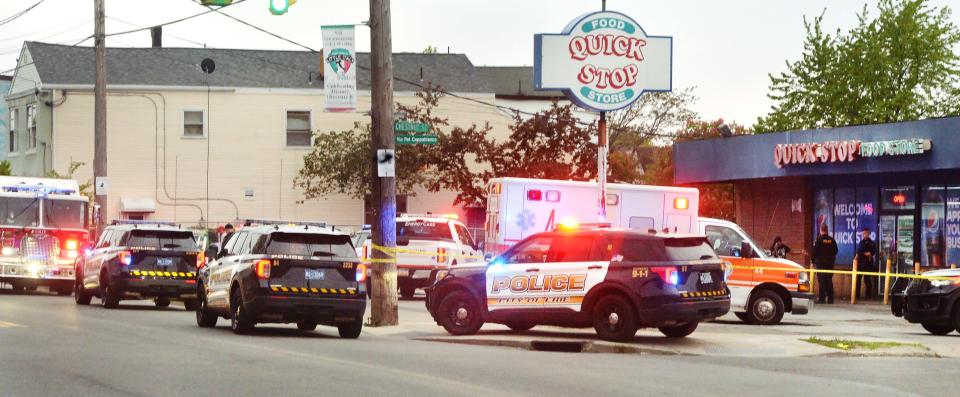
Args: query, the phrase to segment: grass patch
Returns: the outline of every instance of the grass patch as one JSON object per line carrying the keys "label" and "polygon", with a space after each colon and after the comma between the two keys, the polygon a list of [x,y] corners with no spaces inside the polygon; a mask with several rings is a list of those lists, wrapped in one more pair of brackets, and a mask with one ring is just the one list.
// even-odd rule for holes
{"label": "grass patch", "polygon": [[914,347],[923,348],[921,344],[913,343],[889,342],[874,342],[853,340],[841,339],[837,338],[833,339],[823,339],[816,337],[811,337],[801,340],[809,343],[816,344],[830,348],[847,351],[852,350],[865,350],[876,351],[874,350],[902,347]]}

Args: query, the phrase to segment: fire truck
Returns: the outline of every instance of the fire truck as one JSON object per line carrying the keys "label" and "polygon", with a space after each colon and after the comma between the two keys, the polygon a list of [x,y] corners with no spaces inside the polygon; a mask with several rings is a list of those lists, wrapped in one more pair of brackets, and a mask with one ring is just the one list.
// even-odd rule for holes
{"label": "fire truck", "polygon": [[0,176],[0,267],[0,284],[10,284],[15,292],[32,291],[43,285],[62,296],[69,296],[73,292],[75,259],[88,244],[88,198],[80,194],[79,184],[73,180]]}

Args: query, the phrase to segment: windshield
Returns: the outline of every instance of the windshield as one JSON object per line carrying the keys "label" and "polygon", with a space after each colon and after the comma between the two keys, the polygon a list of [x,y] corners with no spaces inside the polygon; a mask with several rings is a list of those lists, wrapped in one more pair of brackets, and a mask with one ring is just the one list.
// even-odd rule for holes
{"label": "windshield", "polygon": [[334,235],[299,233],[273,233],[266,247],[265,254],[270,255],[326,256],[346,257],[355,258],[357,254],[348,235]]}
{"label": "windshield", "polygon": [[4,225],[38,227],[39,225],[39,200],[36,198],[14,197],[0,197],[0,213],[3,217],[2,224]]}
{"label": "windshield", "polygon": [[678,261],[689,261],[711,259],[717,258],[716,254],[707,240],[701,237],[693,238],[668,238],[664,240],[667,255],[671,260]]}
{"label": "windshield", "polygon": [[192,232],[188,231],[171,231],[149,230],[132,230],[124,245],[130,247],[144,247],[158,249],[170,249],[193,250],[198,249]]}
{"label": "windshield", "polygon": [[446,240],[453,241],[452,236],[447,222],[438,222],[417,220],[411,221],[403,221],[397,222],[397,229],[396,231],[398,239],[403,238],[410,240]]}
{"label": "windshield", "polygon": [[56,228],[62,228],[83,229],[85,226],[85,214],[87,206],[85,202],[77,200],[68,200],[46,199],[44,202],[44,222],[45,226]]}
{"label": "windshield", "polygon": [[738,227],[736,229],[741,233],[743,237],[753,245],[755,255],[763,259],[767,259],[769,255],[766,255],[766,251],[762,248],[763,246],[754,241],[751,236]]}

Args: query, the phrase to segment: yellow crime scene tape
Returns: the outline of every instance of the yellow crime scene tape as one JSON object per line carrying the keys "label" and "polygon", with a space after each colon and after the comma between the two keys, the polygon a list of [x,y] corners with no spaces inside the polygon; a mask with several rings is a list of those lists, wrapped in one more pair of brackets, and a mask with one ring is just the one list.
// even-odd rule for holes
{"label": "yellow crime scene tape", "polygon": [[958,276],[925,276],[921,274],[903,273],[871,272],[866,271],[840,270],[812,269],[805,268],[801,269],[795,269],[779,267],[747,266],[738,266],[734,265],[732,269],[751,270],[793,271],[804,273],[814,273],[837,274],[860,275],[899,278],[938,280],[958,280]]}
{"label": "yellow crime scene tape", "polygon": [[[371,247],[376,250],[391,256],[396,256],[396,254],[401,253],[422,256],[436,257],[439,253],[431,251],[416,250],[401,248],[393,248],[372,244]],[[453,258],[474,259],[483,259],[483,256],[473,255],[469,255],[453,253],[448,251],[448,252],[442,255],[448,256]],[[374,260],[369,258],[365,260],[373,262],[378,261],[380,262],[385,261],[391,261],[393,260]]]}

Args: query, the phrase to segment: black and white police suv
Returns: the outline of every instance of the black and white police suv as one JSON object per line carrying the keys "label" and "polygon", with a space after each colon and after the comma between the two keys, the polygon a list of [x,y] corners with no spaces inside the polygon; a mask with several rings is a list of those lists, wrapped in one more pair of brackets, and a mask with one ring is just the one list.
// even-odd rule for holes
{"label": "black and white police suv", "polygon": [[213,243],[207,252],[216,252],[216,258],[200,270],[196,288],[199,301],[196,313],[197,324],[201,327],[214,327],[219,317],[229,318],[233,332],[240,334],[248,332],[258,323],[296,323],[300,330],[314,330],[318,324],[336,326],[342,338],[356,338],[360,335],[366,303],[365,283],[366,266],[362,265],[349,236],[321,223],[293,223],[277,221],[248,221],[245,227],[234,233],[222,248]]}
{"label": "black and white police suv", "polygon": [[453,335],[475,334],[485,322],[502,323],[515,330],[527,330],[537,325],[550,325],[570,327],[594,327],[601,338],[620,341],[632,339],[639,327],[655,327],[669,337],[684,337],[694,332],[700,322],[721,316],[729,312],[730,300],[722,263],[703,236],[649,233],[602,227],[580,227],[536,234],[519,242],[488,264],[457,266],[427,290],[426,306],[436,322]]}
{"label": "black and white police suv", "polygon": [[116,308],[123,299],[153,299],[157,307],[168,307],[172,300],[182,300],[187,310],[193,310],[196,302],[196,268],[204,262],[204,254],[198,249],[193,233],[172,223],[144,221],[116,221],[103,230],[95,247],[76,260],[75,300],[77,304],[88,305],[94,296],[99,297],[104,308]]}
{"label": "black and white police suv", "polygon": [[923,276],[937,277],[929,279],[901,279],[893,288],[891,303],[891,310],[895,316],[902,317],[911,323],[918,323],[931,334],[940,335],[946,335],[954,331],[960,332],[960,269],[942,269],[923,273]]}

